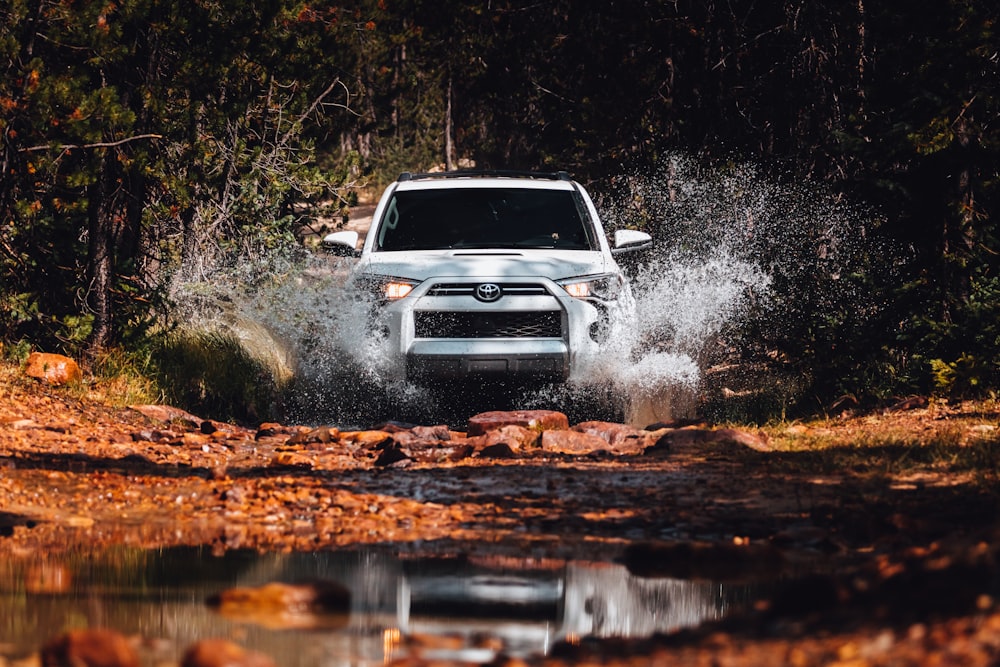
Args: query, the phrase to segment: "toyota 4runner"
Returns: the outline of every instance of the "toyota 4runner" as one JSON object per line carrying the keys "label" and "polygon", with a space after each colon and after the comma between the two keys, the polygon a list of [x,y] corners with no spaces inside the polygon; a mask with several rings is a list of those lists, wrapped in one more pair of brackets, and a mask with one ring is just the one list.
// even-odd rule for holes
{"label": "toyota 4runner", "polygon": [[[354,270],[354,280],[374,294],[373,330],[380,337],[399,377],[419,382],[487,376],[517,380],[566,381],[584,372],[588,364],[601,358],[613,344],[620,344],[634,322],[634,299],[614,256],[651,246],[651,236],[634,230],[619,230],[609,245],[596,208],[586,190],[564,172],[461,171],[425,174],[404,173],[382,194]],[[326,246],[354,249],[359,239],[356,231],[331,234],[324,239]]]}

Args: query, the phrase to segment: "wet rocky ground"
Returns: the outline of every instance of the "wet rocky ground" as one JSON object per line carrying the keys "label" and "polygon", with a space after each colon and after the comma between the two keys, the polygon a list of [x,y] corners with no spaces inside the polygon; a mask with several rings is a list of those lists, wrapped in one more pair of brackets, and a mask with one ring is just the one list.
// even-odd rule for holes
{"label": "wet rocky ground", "polygon": [[[634,577],[729,581],[783,580],[790,583],[740,613],[691,629],[639,639],[576,638],[558,643],[548,656],[496,658],[502,664],[989,665],[1000,659],[997,499],[999,416],[994,406],[912,402],[894,410],[758,428],[660,424],[641,429],[601,422],[570,424],[556,411],[472,414],[464,431],[433,424],[380,423],[361,431],[287,424],[237,425],[206,420],[166,406],[109,407],[70,390],[7,374],[0,390],[0,561],[53,563],[82,545],[160,549],[197,546],[222,554],[239,550],[286,553],[375,546],[414,556],[515,559],[521,562],[601,561],[621,563]],[[41,573],[31,587],[59,589],[59,574]],[[71,639],[53,627],[54,651],[73,651]],[[416,653],[397,658],[400,664],[429,663]],[[215,646],[215,658],[234,648]]]}

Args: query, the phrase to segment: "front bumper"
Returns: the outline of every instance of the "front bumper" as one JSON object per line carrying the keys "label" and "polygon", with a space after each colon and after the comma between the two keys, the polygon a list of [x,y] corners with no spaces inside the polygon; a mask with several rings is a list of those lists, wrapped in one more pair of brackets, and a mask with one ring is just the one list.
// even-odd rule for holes
{"label": "front bumper", "polygon": [[458,379],[474,376],[505,376],[530,377],[560,381],[568,378],[570,373],[570,355],[568,347],[563,340],[547,340],[525,341],[513,339],[438,341],[415,340],[406,355],[406,375],[408,379],[421,380],[440,378]]}

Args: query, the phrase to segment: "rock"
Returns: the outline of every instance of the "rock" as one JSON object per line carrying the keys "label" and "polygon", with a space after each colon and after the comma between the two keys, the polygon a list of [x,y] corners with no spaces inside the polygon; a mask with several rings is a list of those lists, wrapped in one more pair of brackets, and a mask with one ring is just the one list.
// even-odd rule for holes
{"label": "rock", "polygon": [[460,461],[471,456],[476,449],[468,443],[440,444],[429,445],[409,445],[403,449],[408,452],[411,459],[421,463],[448,463]]}
{"label": "rock", "polygon": [[134,442],[149,442],[161,444],[164,443],[171,443],[180,440],[180,435],[171,431],[162,431],[154,429],[144,429],[133,433],[132,432],[131,437]]}
{"label": "rock", "polygon": [[922,396],[913,396],[899,401],[887,408],[887,412],[897,412],[929,408],[929,398]]}
{"label": "rock", "polygon": [[201,429],[205,420],[181,409],[166,405],[130,405],[129,409],[139,413],[153,421],[163,423],[172,423],[193,429]]}
{"label": "rock", "polygon": [[746,449],[762,452],[772,451],[765,434],[755,434],[728,428],[716,429],[685,428],[681,429],[663,429],[654,433],[657,439],[655,443],[644,451],[651,454],[662,453],[668,450],[677,453],[686,452],[690,453],[709,452],[742,451]]}
{"label": "rock", "polygon": [[279,611],[292,613],[307,612],[343,612],[349,610],[350,602],[350,591],[345,587],[333,581],[320,581],[306,584],[288,584],[275,582],[266,584],[258,588],[238,587],[226,590],[210,598],[207,602],[209,606],[216,608],[222,613],[247,611],[262,612],[275,612]]}
{"label": "rock", "polygon": [[396,431],[391,434],[392,439],[397,443],[401,445],[413,444],[431,444],[439,442],[451,441],[451,433],[447,426],[440,425],[438,426],[417,426],[407,430],[402,430]]}
{"label": "rock", "polygon": [[537,431],[560,430],[569,429],[569,424],[566,415],[560,412],[547,410],[516,410],[514,411],[494,411],[477,414],[469,419],[467,433],[469,437],[479,436],[504,426],[513,425],[519,426]]}
{"label": "rock", "polygon": [[314,460],[310,457],[301,453],[286,451],[281,452],[277,452],[272,458],[270,462],[270,467],[283,467],[312,468],[314,465]]}
{"label": "rock", "polygon": [[383,467],[407,460],[422,463],[438,464],[458,461],[470,457],[475,450],[474,446],[466,442],[429,441],[412,439],[408,441],[400,442],[395,440],[401,433],[392,435],[393,441],[387,446],[383,447],[379,456],[375,462],[376,466]]}
{"label": "rock", "polygon": [[340,433],[340,439],[342,442],[354,444],[362,448],[376,448],[382,446],[391,441],[392,437],[390,433],[382,430],[367,430],[365,431],[350,431]]}
{"label": "rock", "polygon": [[402,462],[409,462],[410,458],[396,442],[390,442],[388,446],[384,447],[373,464],[378,467],[387,467]]}
{"label": "rock", "polygon": [[384,431],[390,433],[394,433],[411,430],[418,425],[406,422],[394,421],[389,420],[373,427],[372,430]]}
{"label": "rock", "polygon": [[180,667],[274,667],[275,663],[271,658],[261,653],[249,651],[234,643],[223,639],[205,639],[197,642],[187,649],[182,658]]}
{"label": "rock", "polygon": [[609,451],[611,448],[607,441],[598,436],[577,431],[561,430],[544,431],[541,436],[541,447],[543,451],[555,453],[574,455],[584,455],[592,453]]}
{"label": "rock", "polygon": [[203,434],[219,436],[219,437],[232,435],[235,429],[234,429],[233,425],[208,419],[201,422],[199,429]]}
{"label": "rock", "polygon": [[572,430],[600,437],[608,443],[615,454],[624,455],[641,454],[647,447],[654,445],[659,436],[646,430],[623,424],[599,421],[589,421],[575,425]]}
{"label": "rock", "polygon": [[447,425],[436,425],[434,426],[416,426],[409,430],[416,437],[427,440],[449,441],[451,438],[451,432]]}
{"label": "rock", "polygon": [[508,425],[489,431],[482,435],[469,438],[468,442],[477,448],[479,457],[494,458],[508,458],[520,453],[526,449],[537,448],[541,435],[538,431],[515,425]]}
{"label": "rock", "polygon": [[280,435],[289,435],[293,433],[281,424],[269,422],[260,424],[255,434],[255,440],[260,440],[264,438],[273,437]]}
{"label": "rock", "polygon": [[68,632],[52,640],[41,649],[41,667],[139,667],[139,660],[135,648],[124,636],[114,631],[105,629],[77,629]]}
{"label": "rock", "polygon": [[82,380],[82,373],[77,363],[71,358],[57,354],[34,352],[29,355],[24,373],[30,377],[45,381],[53,385],[58,386]]}
{"label": "rock", "polygon": [[498,442],[498,443],[485,446],[478,450],[478,455],[480,458],[503,459],[515,458],[517,454],[510,444],[505,442]]}
{"label": "rock", "polygon": [[328,444],[337,440],[340,436],[340,432],[337,428],[326,426],[322,426],[315,429],[294,434],[286,442],[287,445],[324,444]]}

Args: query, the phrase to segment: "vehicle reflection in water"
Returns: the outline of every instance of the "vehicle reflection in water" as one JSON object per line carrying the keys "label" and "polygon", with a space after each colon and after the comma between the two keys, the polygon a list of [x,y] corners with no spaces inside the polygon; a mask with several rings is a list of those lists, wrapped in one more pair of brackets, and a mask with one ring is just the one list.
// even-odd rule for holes
{"label": "vehicle reflection in water", "polygon": [[[100,554],[75,553],[58,560],[35,556],[0,561],[0,656],[12,660],[28,656],[61,631],[76,627],[109,627],[140,640],[145,664],[177,661],[187,646],[201,639],[223,637],[272,656],[281,666],[375,665],[410,655],[422,658],[488,662],[500,654],[519,656],[546,654],[556,642],[595,637],[647,637],[719,618],[755,599],[762,589],[760,584],[734,584],[635,577],[619,564],[570,561],[524,561],[507,558],[420,558],[379,551],[353,551],[286,555],[228,552],[219,558],[202,549],[141,550],[120,548]],[[350,608],[322,614],[261,609],[256,613],[220,613],[205,604],[208,598],[230,588],[259,586],[273,582],[297,583],[306,581],[336,582],[350,590]]]}

